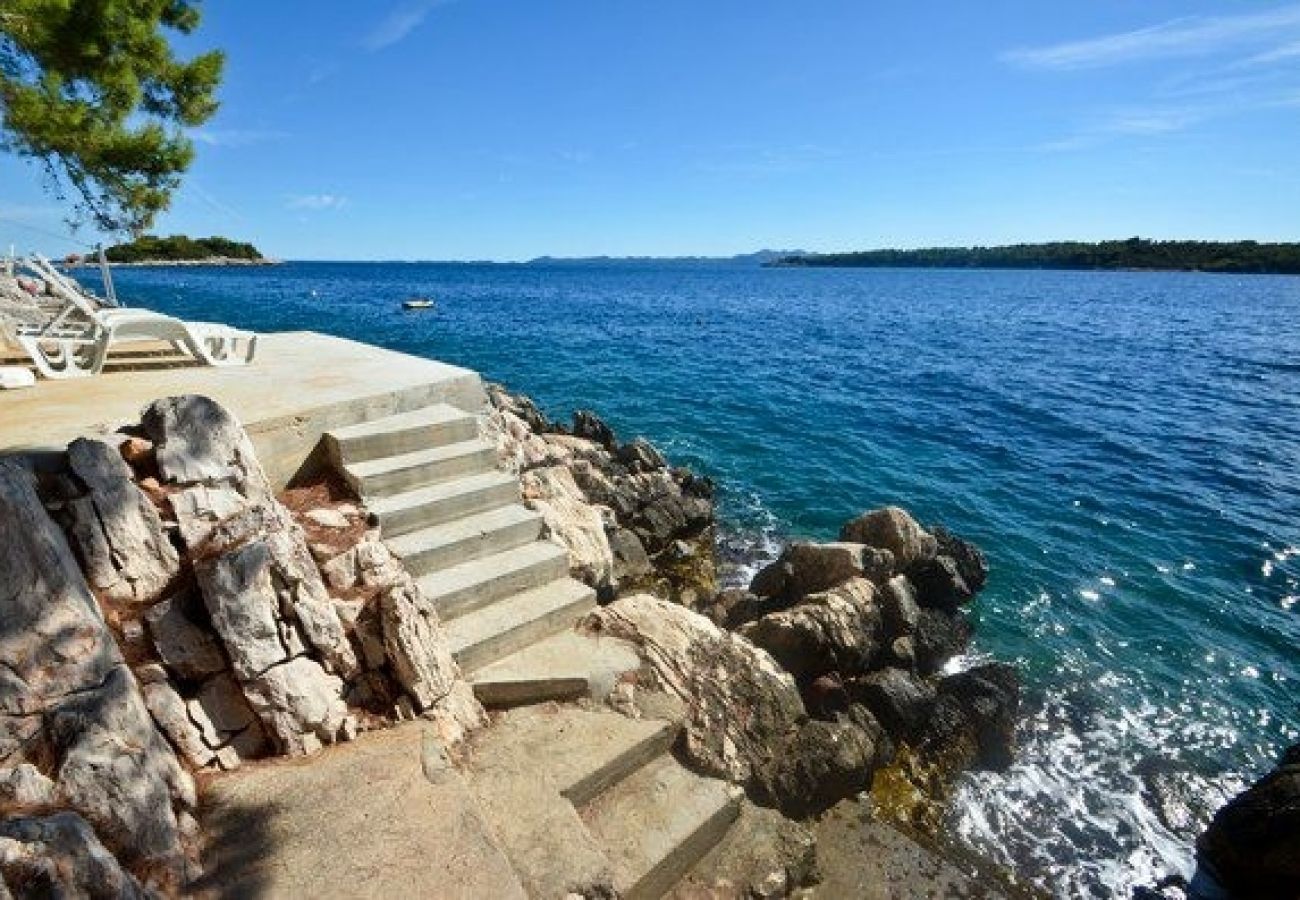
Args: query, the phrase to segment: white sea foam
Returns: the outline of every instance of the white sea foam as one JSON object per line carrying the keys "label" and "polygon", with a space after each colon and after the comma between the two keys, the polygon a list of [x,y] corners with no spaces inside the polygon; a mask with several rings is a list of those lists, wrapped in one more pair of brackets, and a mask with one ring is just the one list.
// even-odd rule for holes
{"label": "white sea foam", "polygon": [[[966,843],[1010,869],[1028,874],[1053,896],[1073,898],[1124,897],[1175,872],[1189,878],[1194,867],[1193,833],[1205,823],[1199,822],[1186,834],[1176,834],[1160,819],[1137,765],[1146,757],[1171,758],[1177,745],[1222,746],[1237,739],[1231,728],[1189,734],[1182,711],[1158,708],[1145,699],[1135,708],[1080,719],[1065,697],[1052,697],[1022,724],[1017,762],[1004,773],[967,773],[959,784],[952,815],[956,832]],[[1226,798],[1244,786],[1238,778],[1207,779],[1181,772],[1179,778],[1194,779],[1200,793]]]}

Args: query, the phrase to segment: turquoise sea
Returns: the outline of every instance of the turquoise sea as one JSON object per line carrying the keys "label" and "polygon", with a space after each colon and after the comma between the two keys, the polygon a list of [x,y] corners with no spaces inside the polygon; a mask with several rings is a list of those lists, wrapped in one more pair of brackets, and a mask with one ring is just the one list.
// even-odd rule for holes
{"label": "turquoise sea", "polygon": [[[118,290],[133,301],[179,315],[267,330],[318,329],[470,367],[529,395],[557,417],[579,406],[594,408],[624,436],[646,435],[678,461],[713,476],[721,486],[725,544],[737,582],[789,536],[833,537],[842,521],[868,507],[897,502],[980,543],[991,559],[993,577],[977,604],[976,652],[1020,661],[1028,684],[1020,760],[1008,774],[968,776],[953,811],[953,826],[965,839],[1062,896],[1110,896],[1190,865],[1192,839],[1221,797],[1261,773],[1300,732],[1300,278],[1149,273],[887,270],[783,270],[721,265],[546,265],[294,263],[267,269],[116,271]],[[402,312],[399,301],[417,293],[438,299],[433,313]]]}

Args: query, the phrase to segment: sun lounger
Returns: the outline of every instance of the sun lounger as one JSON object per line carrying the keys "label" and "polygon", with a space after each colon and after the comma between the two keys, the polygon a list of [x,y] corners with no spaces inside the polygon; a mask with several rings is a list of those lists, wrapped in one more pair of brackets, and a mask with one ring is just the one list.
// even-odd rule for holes
{"label": "sun lounger", "polygon": [[210,366],[244,365],[252,361],[256,348],[256,335],[220,324],[189,322],[148,310],[99,306],[97,299],[89,297],[73,282],[59,274],[47,260],[38,257],[25,261],[65,304],[53,318],[41,325],[19,325],[16,330],[17,341],[44,377],[58,379],[90,376],[101,373],[111,347],[134,342],[164,341]]}

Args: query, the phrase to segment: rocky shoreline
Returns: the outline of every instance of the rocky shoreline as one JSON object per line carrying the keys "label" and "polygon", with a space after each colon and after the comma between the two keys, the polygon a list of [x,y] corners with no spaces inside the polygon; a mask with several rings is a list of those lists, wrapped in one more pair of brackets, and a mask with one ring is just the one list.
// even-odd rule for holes
{"label": "rocky shoreline", "polygon": [[[364,505],[329,471],[275,495],[238,420],[210,399],[189,396],[152,402],[135,429],[70,444],[62,471],[37,474],[15,461],[0,461],[0,649],[0,877],[14,896],[176,896],[205,875],[204,785],[256,760],[317,754],[322,747],[416,718],[426,721],[447,759],[494,723],[455,663],[436,610],[372,525]],[[1010,878],[945,847],[941,816],[952,780],[968,768],[1005,768],[1014,757],[1020,677],[1008,663],[956,666],[972,634],[966,609],[985,584],[989,566],[979,549],[941,527],[926,528],[896,506],[872,510],[844,524],[838,542],[793,542],[744,589],[719,590],[713,484],[670,463],[643,438],[624,442],[595,413],[579,411],[568,426],[549,421],[530,400],[492,385],[481,437],[495,446],[501,467],[520,476],[525,503],[543,518],[546,538],[567,550],[570,573],[596,589],[600,603],[579,630],[635,648],[641,667],[617,679],[599,705],[634,718],[671,719],[681,731],[673,752],[690,770],[743,788],[747,804],[731,839],[692,871],[681,895],[776,897],[805,894],[820,881],[842,889],[884,879],[897,896],[935,888],[988,897],[1034,893]],[[1231,836],[1257,807],[1291,816],[1297,763],[1291,759],[1274,781],[1220,814],[1201,848],[1225,885],[1236,875]]]}

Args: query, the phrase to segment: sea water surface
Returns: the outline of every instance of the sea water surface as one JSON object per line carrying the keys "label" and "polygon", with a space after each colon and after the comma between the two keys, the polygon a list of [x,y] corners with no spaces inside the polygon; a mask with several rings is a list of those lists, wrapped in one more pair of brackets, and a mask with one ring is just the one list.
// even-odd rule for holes
{"label": "sea water surface", "polygon": [[[595,409],[623,436],[646,435],[679,462],[713,476],[720,485],[724,540],[736,581],[789,537],[832,538],[843,521],[866,508],[896,502],[977,542],[989,555],[993,575],[976,605],[975,653],[1017,660],[1027,682],[1019,760],[1008,773],[966,776],[951,817],[962,838],[1061,896],[1112,896],[1171,872],[1190,872],[1193,838],[1222,799],[1265,771],[1300,726],[1300,278],[1190,274],[900,270],[813,270],[667,265],[493,265],[294,263],[265,269],[117,269],[119,293],[168,313],[265,330],[316,329],[466,366],[530,395],[557,417],[579,406]],[[436,312],[403,312],[399,301],[416,293],[437,299]]]}

